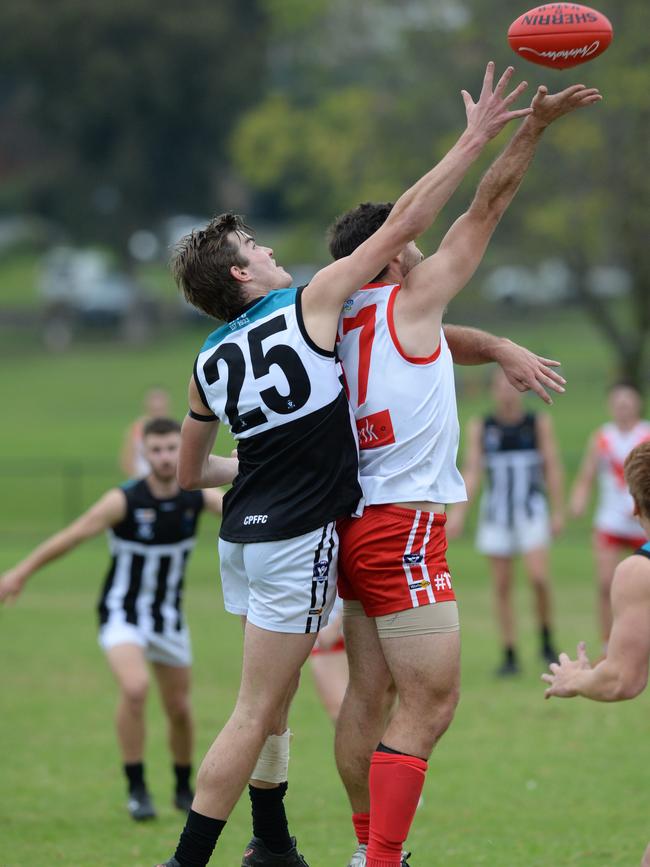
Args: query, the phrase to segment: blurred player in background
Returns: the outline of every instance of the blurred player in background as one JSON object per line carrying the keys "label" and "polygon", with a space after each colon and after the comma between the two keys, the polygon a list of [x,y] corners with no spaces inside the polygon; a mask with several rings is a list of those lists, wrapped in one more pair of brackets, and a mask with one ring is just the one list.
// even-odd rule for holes
{"label": "blurred player in background", "polygon": [[[321,626],[326,626],[336,593],[338,542],[335,519],[357,512],[360,495],[356,438],[335,349],[339,317],[344,303],[430,225],[487,143],[510,119],[530,113],[529,109],[512,112],[507,108],[519,91],[505,99],[490,86],[468,116],[467,129],[441,162],[401,196],[383,224],[344,257],[318,272],[302,290],[291,289],[291,276],[274,262],[272,249],[258,245],[251,231],[234,215],[224,215],[182,241],[173,264],[177,280],[191,304],[226,323],[208,338],[197,359],[189,390],[190,413],[184,424],[179,477],[188,488],[215,485],[214,457],[210,454],[219,422],[227,422],[238,440],[239,474],[225,499],[220,539],[220,564],[227,611],[247,616],[241,688],[233,713],[209,750],[199,772],[195,799],[175,854],[164,867],[202,867],[207,864],[228,817],[250,778],[275,785],[264,804],[253,802],[254,836],[242,859],[242,866],[307,864],[288,833],[283,804],[288,758],[287,712],[301,666],[308,657]],[[287,750],[267,749],[273,735],[287,740]],[[263,822],[265,832],[261,839],[255,827]]]}
{"label": "blurred player in background", "polygon": [[[180,440],[180,425],[173,419],[160,418],[147,421],[143,429],[144,455],[151,469],[145,478],[110,490],[74,522],[38,546],[23,560],[0,577],[0,602],[17,597],[32,574],[99,533],[107,531],[111,561],[98,604],[99,641],[119,687],[116,721],[117,736],[129,789],[128,810],[135,821],[154,818],[156,813],[145,779],[144,759],[145,737],[145,706],[149,688],[148,662],[154,672],[168,724],[175,778],[174,805],[187,813],[193,797],[190,780],[193,742],[193,724],[190,700],[191,641],[182,608],[185,568],[195,541],[199,516],[204,508],[220,516],[223,498],[220,491],[182,492],[175,477]],[[231,461],[233,476],[237,461]]]}
{"label": "blurred player in background", "polygon": [[[502,677],[520,672],[516,649],[516,633],[512,594],[515,557],[521,555],[535,598],[535,610],[540,636],[540,649],[543,658],[550,662],[558,659],[551,638],[552,614],[548,548],[551,538],[562,530],[564,519],[563,469],[550,416],[525,411],[521,394],[512,387],[500,369],[493,376],[492,390],[495,410],[483,419],[471,419],[468,424],[467,443],[463,474],[469,500],[478,492],[484,469],[485,478],[476,543],[477,549],[488,557],[493,577],[496,611],[504,655],[497,672]],[[447,532],[450,539],[457,538],[462,531],[469,506],[467,501],[454,506],[448,516]],[[546,491],[552,503],[549,517]]]}
{"label": "blurred player in background", "polygon": [[310,663],[317,693],[322,704],[332,722],[336,722],[348,683],[349,673],[343,634],[343,623],[342,600],[337,597],[327,626],[321,629],[310,656]]}
{"label": "blurred player in background", "polygon": [[[348,867],[396,867],[407,864],[408,855],[402,851],[423,787],[430,753],[453,719],[459,694],[460,648],[458,609],[446,559],[445,504],[465,500],[465,487],[455,464],[459,435],[452,358],[441,323],[446,304],[467,284],[480,262],[500,218],[512,200],[530,164],[545,126],[564,114],[600,100],[598,92],[578,85],[550,97],[541,87],[532,103],[532,112],[485,174],[468,211],[454,223],[434,255],[425,260],[415,244],[409,244],[380,271],[373,282],[347,300],[341,321],[339,349],[359,432],[361,476],[366,504],[363,517],[340,522],[340,594],[344,600],[344,620],[351,679],[337,723],[336,746],[337,763],[351,803],[358,846]],[[330,249],[335,257],[346,255],[390,215],[391,205],[364,204],[340,218],[333,228]],[[493,91],[493,65],[486,72],[481,98],[502,99],[513,70],[509,68]],[[386,726],[382,695],[392,679],[400,701]],[[535,373],[546,385],[562,390],[561,381],[545,364]],[[469,94],[463,92],[468,118],[476,108]],[[521,92],[521,85],[504,102]]]}
{"label": "blurred player in background", "polygon": [[[611,587],[612,624],[606,655],[593,669],[586,654],[585,642],[579,642],[576,660],[571,661],[565,652],[560,655],[559,663],[550,664],[551,674],[542,674],[542,679],[549,685],[545,692],[545,698],[556,697],[566,698],[581,696],[597,701],[610,702],[631,699],[642,693],[647,684],[650,655],[650,542],[644,541],[636,551],[616,566]],[[650,539],[650,440],[633,448],[624,462],[624,477],[633,502],[633,513],[639,524],[639,539]],[[642,860],[642,867],[650,867],[650,844]]]}
{"label": "blurred player in background", "polygon": [[633,516],[633,503],[624,478],[623,467],[626,457],[635,446],[650,439],[650,422],[642,419],[642,396],[634,384],[619,382],[609,390],[608,407],[612,421],[605,423],[591,436],[570,497],[570,512],[575,518],[583,515],[588,506],[595,480],[598,479],[599,498],[594,520],[593,547],[598,585],[598,608],[602,641],[606,647],[612,622],[610,591],[615,569],[623,556],[643,544],[639,526]]}
{"label": "blurred player in background", "polygon": [[120,457],[120,467],[127,478],[143,478],[149,474],[150,468],[144,452],[144,428],[148,420],[155,418],[169,417],[171,404],[169,393],[164,389],[157,387],[148,390],[145,395],[143,406],[144,414],[133,422],[129,427],[126,432]]}

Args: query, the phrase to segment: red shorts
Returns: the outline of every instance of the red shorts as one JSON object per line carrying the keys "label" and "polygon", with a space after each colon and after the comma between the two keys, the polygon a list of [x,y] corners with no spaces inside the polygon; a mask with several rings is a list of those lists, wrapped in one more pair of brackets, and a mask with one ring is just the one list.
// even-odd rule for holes
{"label": "red shorts", "polygon": [[405,508],[393,505],[367,506],[361,518],[346,518],[338,523],[339,547],[339,567],[338,592],[343,599],[360,601],[367,616],[376,617],[442,601],[455,601],[455,596],[446,559],[447,542],[445,531],[446,515]]}
{"label": "red shorts", "polygon": [[605,532],[606,531],[596,530],[595,533],[597,543],[604,547],[610,547],[625,548],[633,550],[643,546],[648,540],[641,535],[637,537],[632,537],[622,536]]}

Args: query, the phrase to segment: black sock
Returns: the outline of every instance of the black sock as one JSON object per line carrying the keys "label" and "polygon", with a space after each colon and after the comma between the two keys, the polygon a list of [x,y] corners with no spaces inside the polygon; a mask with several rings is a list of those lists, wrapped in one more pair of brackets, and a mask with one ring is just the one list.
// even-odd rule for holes
{"label": "black sock", "polygon": [[182,867],[205,867],[208,863],[215,847],[217,841],[226,823],[225,821],[211,818],[190,810],[185,827],[182,833],[175,853],[175,857]]}
{"label": "black sock", "polygon": [[288,788],[288,783],[284,782],[272,789],[262,789],[249,785],[249,795],[251,800],[254,836],[262,840],[267,849],[274,854],[281,854],[287,852],[292,846],[283,800]]}
{"label": "black sock", "polygon": [[183,792],[191,790],[190,783],[190,778],[192,769],[191,765],[182,765],[174,764],[173,767],[176,781],[175,788],[176,793]]}
{"label": "black sock", "polygon": [[514,646],[509,645],[505,647],[505,659],[507,663],[512,664],[516,663],[516,652]]}
{"label": "black sock", "polygon": [[124,764],[124,771],[128,781],[129,792],[132,792],[136,789],[145,787],[144,772],[144,765],[141,761],[137,763]]}
{"label": "black sock", "polygon": [[553,651],[551,639],[551,629],[545,625],[540,628],[540,633],[542,648],[544,652]]}
{"label": "black sock", "polygon": [[396,755],[407,755],[399,751],[394,749],[387,746],[381,741],[376,748],[376,752],[378,752]]}

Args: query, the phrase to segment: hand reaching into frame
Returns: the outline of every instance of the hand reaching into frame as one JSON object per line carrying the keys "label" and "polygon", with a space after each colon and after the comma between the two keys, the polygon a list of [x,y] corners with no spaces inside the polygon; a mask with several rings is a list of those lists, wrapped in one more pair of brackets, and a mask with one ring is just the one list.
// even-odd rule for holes
{"label": "hand reaching into frame", "polygon": [[589,106],[601,101],[602,96],[597,88],[589,88],[581,84],[577,84],[555,94],[549,94],[547,87],[542,84],[538,89],[531,103],[532,113],[531,117],[538,125],[547,126],[559,118],[577,109]]}
{"label": "hand reaching into frame", "polygon": [[499,350],[496,360],[502,368],[505,375],[511,385],[521,392],[531,390],[541,398],[545,403],[552,405],[553,401],[547,389],[564,394],[566,381],[554,368],[560,366],[561,362],[539,356],[522,346],[507,339]]}
{"label": "hand reaching into frame", "polygon": [[567,698],[574,697],[578,694],[574,685],[576,673],[591,669],[591,664],[587,655],[585,642],[580,642],[577,647],[577,659],[572,661],[566,653],[560,654],[558,663],[550,663],[550,673],[542,674],[541,679],[550,685],[545,691],[544,695],[546,699],[553,697]]}
{"label": "hand reaching into frame", "polygon": [[528,83],[524,81],[506,96],[505,93],[514,72],[514,67],[509,66],[499,80],[495,88],[493,88],[495,65],[491,60],[487,65],[479,100],[475,103],[467,90],[461,91],[466,110],[468,131],[483,135],[487,141],[496,137],[507,124],[512,120],[530,115],[533,111],[532,107],[514,110],[510,110],[510,107],[524,91]]}

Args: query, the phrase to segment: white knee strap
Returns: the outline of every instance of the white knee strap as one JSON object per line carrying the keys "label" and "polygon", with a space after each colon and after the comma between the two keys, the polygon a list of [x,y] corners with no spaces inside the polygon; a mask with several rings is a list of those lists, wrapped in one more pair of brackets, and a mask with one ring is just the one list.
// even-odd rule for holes
{"label": "white knee strap", "polygon": [[286,782],[288,778],[289,746],[291,733],[288,728],[282,735],[271,735],[267,737],[251,777],[252,779],[275,784]]}

